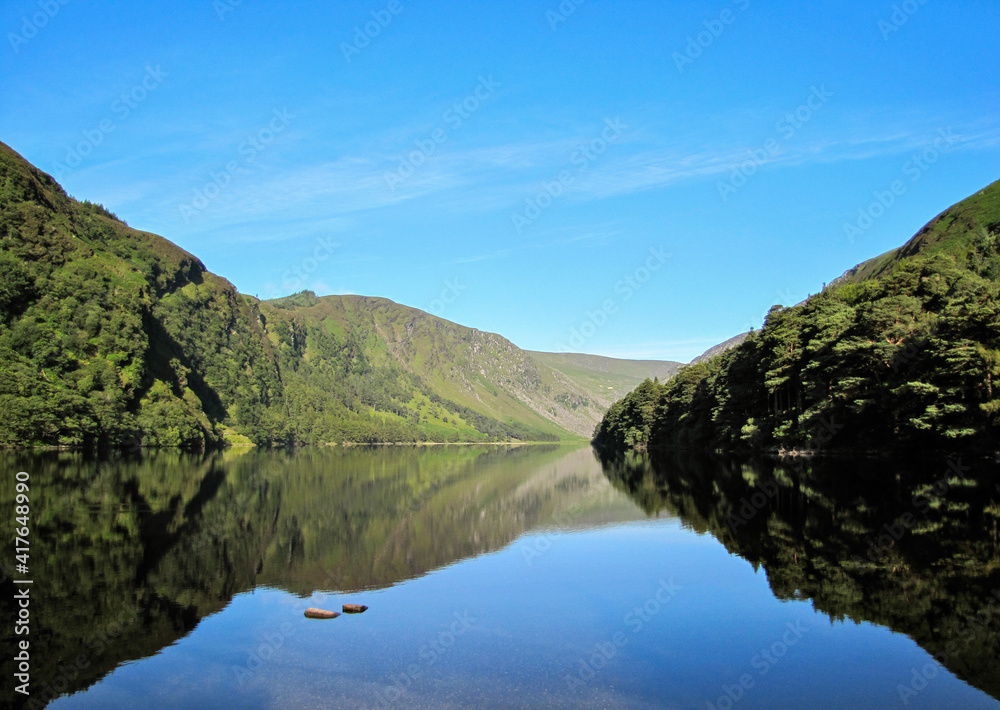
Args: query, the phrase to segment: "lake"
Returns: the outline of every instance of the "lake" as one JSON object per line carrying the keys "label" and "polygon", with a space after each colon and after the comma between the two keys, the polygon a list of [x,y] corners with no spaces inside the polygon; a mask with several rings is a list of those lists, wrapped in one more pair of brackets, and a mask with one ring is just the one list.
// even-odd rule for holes
{"label": "lake", "polygon": [[[72,453],[4,453],[3,501],[14,500],[14,471],[31,474],[31,705],[14,692],[13,586],[7,578],[2,589],[4,706],[63,710],[125,708],[690,708],[705,710],[800,708],[1000,708],[1000,549],[997,531],[1000,495],[995,467],[945,456],[920,462],[832,461],[822,463],[629,457],[603,461],[587,446],[336,447],[289,452],[240,449],[204,455],[156,452],[101,461]],[[324,621],[304,617],[307,606],[339,611],[345,602],[367,605],[369,610]]]}

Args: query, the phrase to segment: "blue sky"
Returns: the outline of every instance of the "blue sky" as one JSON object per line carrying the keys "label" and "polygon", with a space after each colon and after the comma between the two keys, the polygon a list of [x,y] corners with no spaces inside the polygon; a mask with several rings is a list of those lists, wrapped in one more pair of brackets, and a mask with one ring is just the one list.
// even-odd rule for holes
{"label": "blue sky", "polygon": [[1000,7],[987,0],[830,1],[596,2],[410,2],[266,3],[261,0],[84,3],[80,0],[9,0],[0,11],[0,139],[61,182],[72,196],[102,203],[133,226],[163,235],[192,252],[245,293],[271,298],[299,290],[384,296],[466,325],[502,334],[523,348],[687,361],[708,347],[760,323],[772,303],[795,304],[853,265],[903,243],[935,214],[1000,177],[1000,55],[996,52]]}

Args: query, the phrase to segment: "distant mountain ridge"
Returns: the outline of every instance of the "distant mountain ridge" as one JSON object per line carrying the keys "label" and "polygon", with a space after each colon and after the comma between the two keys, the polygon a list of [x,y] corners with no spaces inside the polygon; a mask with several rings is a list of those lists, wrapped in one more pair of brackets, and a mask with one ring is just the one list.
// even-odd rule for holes
{"label": "distant mountain ridge", "polygon": [[693,359],[689,364],[697,364],[706,362],[723,353],[742,344],[751,333],[747,332],[733,337],[723,342],[708,349],[701,355]]}
{"label": "distant mountain ridge", "polygon": [[[541,432],[562,436],[568,431],[579,436],[589,436],[609,404],[647,376],[670,375],[680,364],[657,361],[640,363],[596,356],[526,352],[501,336],[455,324],[419,310],[394,303],[388,299],[356,296],[318,296],[308,291],[283,299],[257,302],[272,336],[272,345],[283,353],[293,345],[284,334],[304,330],[320,347],[325,335],[363,343],[367,362],[373,366],[397,368],[430,388],[414,403],[421,416],[442,435],[453,433],[457,410],[448,402],[469,408],[499,421],[522,421]],[[307,347],[301,356],[308,361],[312,356]],[[433,401],[440,396],[446,403]]]}
{"label": "distant mountain ridge", "polygon": [[69,446],[120,445],[203,447],[221,443],[302,444],[436,441],[551,440],[588,437],[611,401],[646,378],[672,372],[678,363],[616,361],[609,358],[528,353],[501,336],[461,326],[385,299],[356,296],[316,297],[311,291],[265,302],[239,293],[231,283],[207,270],[200,260],[162,237],[130,228],[99,205],[74,200],[51,178],[0,142],[0,318],[0,446],[37,445]]}

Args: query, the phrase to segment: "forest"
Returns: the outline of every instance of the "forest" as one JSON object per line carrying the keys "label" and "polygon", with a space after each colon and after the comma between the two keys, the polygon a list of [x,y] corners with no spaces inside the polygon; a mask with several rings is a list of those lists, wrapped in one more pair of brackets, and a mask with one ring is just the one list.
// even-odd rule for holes
{"label": "forest", "polygon": [[[200,260],[162,237],[130,228],[100,205],[74,200],[49,176],[33,167],[7,146],[0,144],[0,323],[0,447],[49,446],[68,448],[174,447],[202,449],[229,444],[282,445],[435,441],[550,441],[570,433],[542,419],[506,400],[491,414],[456,400],[380,347],[370,311],[346,316],[350,329],[301,314],[320,300],[311,291],[269,302],[241,294],[229,282],[207,270]],[[451,351],[437,354],[441,368],[460,369]],[[424,327],[433,332],[453,326],[428,316]],[[412,311],[391,303],[398,319]],[[372,309],[392,302],[371,298]]]}
{"label": "forest", "polygon": [[689,365],[667,382],[647,381],[612,406],[593,434],[596,446],[614,451],[636,448],[724,451],[873,452],[926,449],[996,452],[1000,433],[1000,183],[996,183],[938,216],[904,247],[860,265],[796,307],[773,306],[762,327],[737,346],[705,362]]}
{"label": "forest", "polygon": [[[310,291],[267,302],[242,294],[187,252],[159,236],[131,228],[99,205],[72,200],[53,179],[0,143],[0,353],[0,446],[116,447],[129,446],[204,448],[228,444],[274,445],[440,441],[549,441],[570,436],[563,425],[604,386],[594,381],[584,389],[499,336],[466,329],[383,299],[318,297]],[[713,358],[688,365],[664,382],[649,379],[608,409],[592,438],[601,449],[686,448],[732,451],[879,451],[917,448],[995,451],[1000,418],[1000,185],[996,182],[936,217],[903,247],[859,265],[798,306],[773,306],[760,330]]]}
{"label": "forest", "polygon": [[1000,501],[996,464],[951,458],[849,459],[793,459],[659,454],[632,452],[603,459],[605,475],[650,515],[675,514],[693,531],[713,536],[729,550],[763,571],[775,597],[791,602],[807,599],[833,621],[868,622],[888,627],[915,640],[941,664],[971,684],[1000,697],[1000,673],[994,660],[1000,647],[1000,591],[998,532]]}

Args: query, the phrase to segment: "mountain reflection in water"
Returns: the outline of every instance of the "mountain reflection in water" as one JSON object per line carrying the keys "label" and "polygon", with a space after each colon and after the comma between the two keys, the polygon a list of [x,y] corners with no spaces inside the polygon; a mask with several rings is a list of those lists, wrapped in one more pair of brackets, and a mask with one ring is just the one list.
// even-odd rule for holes
{"label": "mountain reflection in water", "polygon": [[[202,456],[163,451],[101,462],[71,453],[0,454],[5,470],[32,472],[32,698],[40,707],[53,698],[90,688],[117,668],[185,642],[202,620],[227,618],[234,597],[264,586],[302,600],[316,592],[357,592],[387,589],[459,562],[505,549],[524,535],[511,551],[528,571],[532,556],[565,531],[601,529],[655,517],[716,538],[730,552],[765,570],[772,593],[780,600],[806,600],[833,620],[867,621],[907,635],[961,679],[1000,698],[998,521],[1000,502],[995,466],[955,459],[924,463],[845,461],[781,463],[719,459],[627,457],[602,461],[591,449],[554,446],[465,446],[304,449],[293,452],[232,450]],[[567,664],[559,625],[577,623],[568,604],[565,618],[551,619],[554,637],[539,640],[539,660],[561,668]],[[615,580],[588,580],[585,568],[562,581],[584,601],[593,583],[614,585]],[[5,637],[0,673],[12,677],[14,636]],[[658,642],[652,633],[629,649],[659,659]],[[701,683],[714,691],[718,669],[678,656],[676,662],[704,666]],[[14,617],[10,579],[0,588],[0,614]],[[534,641],[533,630],[511,627],[511,640]],[[6,683],[4,707],[25,705]],[[13,476],[0,483],[5,501],[13,497]],[[556,567],[566,559],[557,551],[543,561]],[[654,552],[641,546],[630,552],[639,560]],[[518,600],[491,599],[502,611]],[[477,586],[455,595],[485,592]],[[365,624],[379,620],[368,611]],[[493,641],[478,650],[490,654]],[[225,704],[224,690],[213,700]]]}
{"label": "mountain reflection in water", "polygon": [[649,514],[664,512],[679,516],[690,529],[716,537],[728,550],[764,570],[777,599],[811,599],[815,609],[839,620],[869,621],[909,636],[957,676],[1000,700],[1000,540],[1000,478],[996,464],[944,456],[935,461],[907,462],[892,460],[740,460],[698,457],[630,455],[604,461],[605,474]]}
{"label": "mountain reflection in water", "polygon": [[[539,446],[338,447],[286,451],[230,450],[205,456],[163,451],[99,462],[75,453],[0,453],[4,470],[31,472],[35,587],[32,592],[32,672],[36,700],[86,688],[123,662],[146,657],[186,636],[206,616],[222,610],[237,594],[264,585],[307,597],[316,590],[361,590],[387,587],[465,558],[500,549],[528,530],[547,526],[584,528],[645,517],[628,499],[608,484],[588,447]],[[7,573],[0,594],[2,618],[13,618],[13,588]],[[0,659],[0,672],[9,679],[14,672],[13,651]],[[10,475],[0,485],[2,500],[13,500],[15,479]],[[5,682],[4,707],[25,701]],[[16,641],[12,634],[5,640],[12,650]]]}

